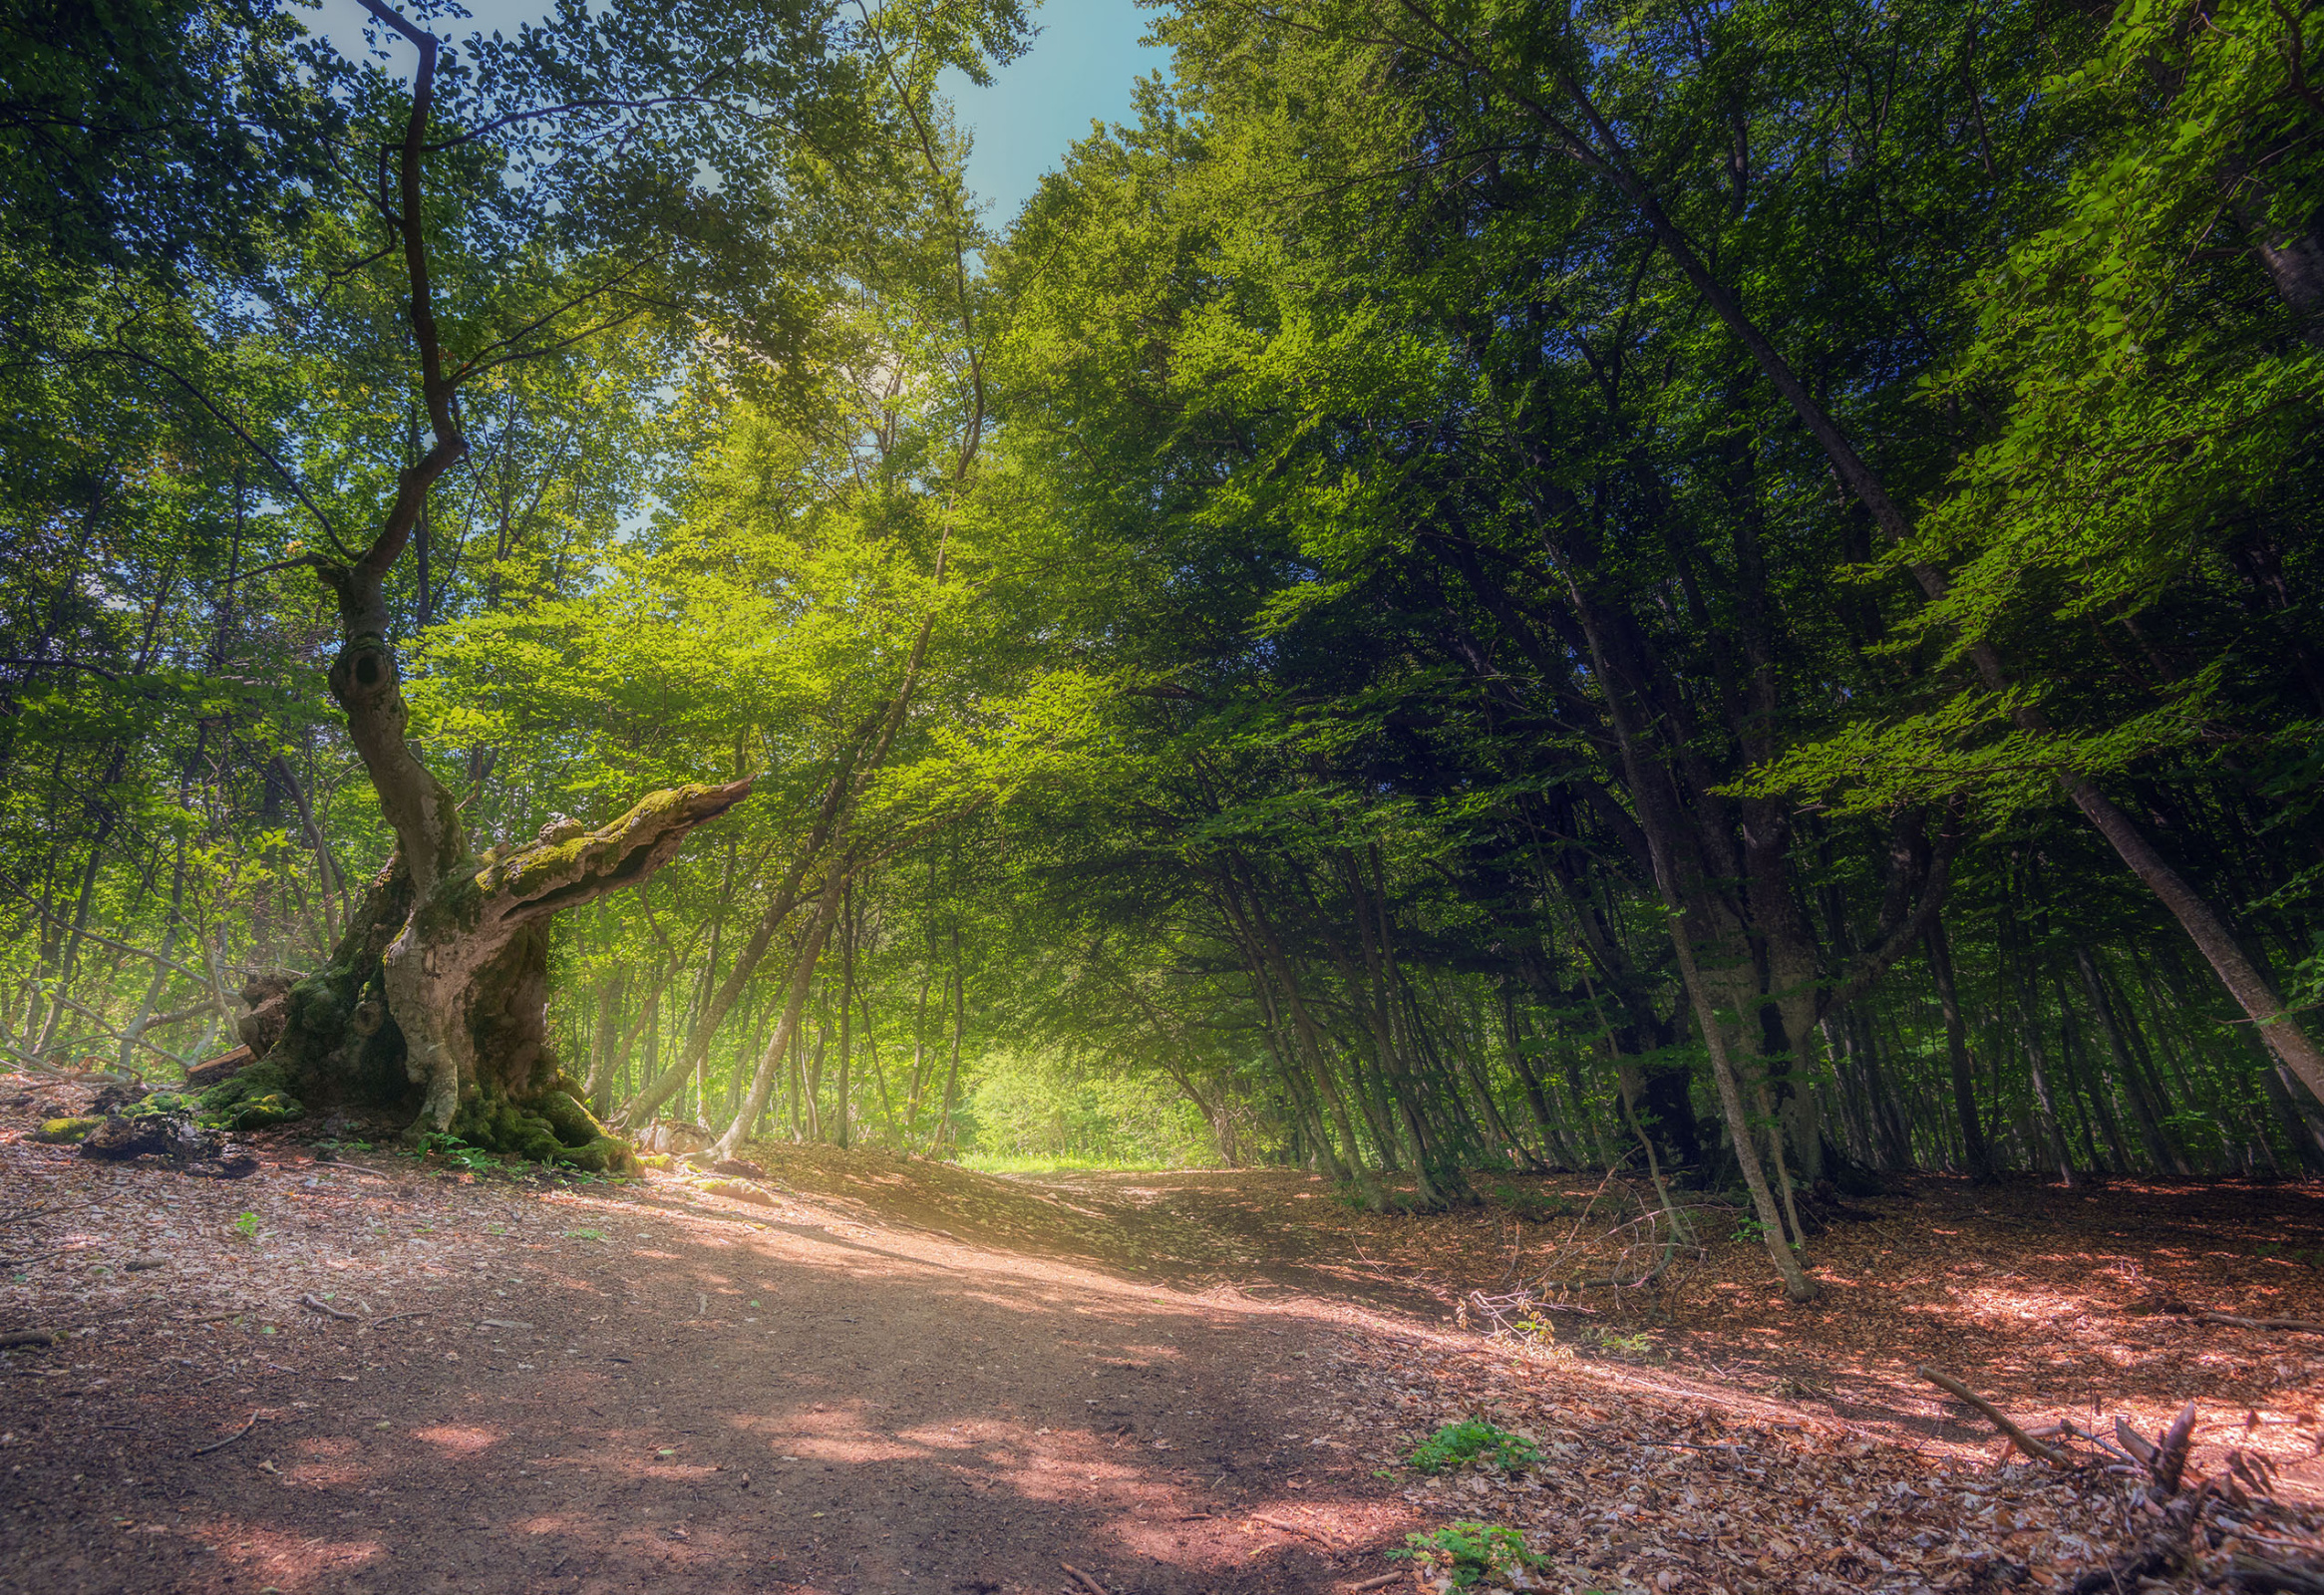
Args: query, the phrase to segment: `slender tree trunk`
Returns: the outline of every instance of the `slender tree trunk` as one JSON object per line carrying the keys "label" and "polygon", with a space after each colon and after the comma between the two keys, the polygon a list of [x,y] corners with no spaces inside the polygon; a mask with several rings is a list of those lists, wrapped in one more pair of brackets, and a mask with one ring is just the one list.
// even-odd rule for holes
{"label": "slender tree trunk", "polygon": [[1927,932],[1926,949],[1930,971],[1940,1003],[1947,1042],[1954,1099],[1967,1168],[1974,1179],[1987,1183],[1995,1177],[1994,1161],[1978,1116],[1975,1087],[1975,1066],[1968,1045],[1955,983],[1949,943],[1940,915],[1933,919]]}
{"label": "slender tree trunk", "polygon": [[850,1075],[852,1001],[854,993],[854,959],[856,924],[850,887],[843,891],[841,922],[841,975],[837,1045],[835,1140],[844,1149],[850,1144]]}
{"label": "slender tree trunk", "polygon": [[930,1143],[931,1155],[951,1140],[953,1133],[953,1116],[960,1065],[965,1017],[964,979],[959,928],[956,923],[951,929],[953,1015],[945,1086],[936,1129]]}
{"label": "slender tree trunk", "polygon": [[2121,1023],[2086,943],[2077,942],[2074,949],[2075,961],[2107,1041],[2116,1077],[2123,1085],[2141,1128],[2142,1137],[2157,1169],[2185,1177],[2191,1172],[2166,1132],[2129,1049]]}
{"label": "slender tree trunk", "polygon": [[757,1121],[768,1100],[781,1064],[792,1048],[823,946],[837,912],[847,874],[841,859],[832,859],[821,891],[814,916],[807,927],[795,956],[783,1013],[775,1035],[757,1065],[748,1099],[710,1151],[716,1161],[736,1158],[750,1126]]}
{"label": "slender tree trunk", "polygon": [[614,1073],[617,1065],[626,1061],[626,1048],[619,1033],[619,1016],[627,974],[626,966],[618,966],[600,985],[591,1069],[584,1089],[593,1112],[602,1116],[609,1111]]}
{"label": "slender tree trunk", "polygon": [[2027,1060],[2038,1113],[2038,1126],[2043,1144],[2067,1189],[2075,1189],[2081,1184],[2073,1165],[2071,1153],[2060,1123],[2048,1075],[2047,1061],[2030,995],[2021,970],[2018,988],[2017,1027]]}

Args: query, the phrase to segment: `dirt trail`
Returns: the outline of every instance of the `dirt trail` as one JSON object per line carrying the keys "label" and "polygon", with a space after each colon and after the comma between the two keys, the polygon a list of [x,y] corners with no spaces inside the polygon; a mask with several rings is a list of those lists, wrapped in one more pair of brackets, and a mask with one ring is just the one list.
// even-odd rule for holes
{"label": "dirt trail", "polygon": [[[1560,1314],[1556,1341],[1489,1340],[1452,1320],[1466,1289],[1506,1278],[1526,1230],[1503,1213],[1380,1220],[1333,1203],[1314,1177],[1283,1170],[997,1180],[940,1164],[823,1148],[767,1148],[768,1178],[715,1190],[664,1175],[636,1184],[480,1176],[374,1152],[326,1163],[285,1139],[239,1184],[92,1162],[0,1127],[0,1330],[69,1328],[63,1345],[0,1351],[0,1591],[687,1590],[1019,1594],[1351,1591],[1390,1572],[1407,1532],[1470,1517],[1519,1527],[1542,1557],[1534,1588],[1640,1594],[2056,1587],[2119,1553],[2133,1509],[2125,1477],[2005,1463],[1982,1420],[1912,1388],[1889,1364],[1956,1355],[2029,1417],[2074,1369],[2109,1368],[2104,1408],[2154,1414],[2199,1398],[2198,1465],[2236,1446],[2272,1455],[2290,1496],[2312,1500],[2323,1442],[2311,1336],[2264,1362],[2184,1319],[2125,1318],[2105,1300],[2125,1286],[2074,1198],[1931,1193],[1821,1245],[1833,1296],[1811,1313],[1781,1310],[1745,1246],[1714,1254],[1666,1304],[1664,1326]],[[2324,1204],[2286,1190],[2142,1193],[2155,1283],[2249,1307],[2308,1310],[2279,1257],[2244,1257],[2242,1229],[2302,1235]],[[1400,1464],[1417,1436],[1479,1415],[1538,1442],[1542,1466],[1423,1478]],[[2161,1587],[2218,1587],[2238,1546],[2228,1540]],[[1913,1247],[1911,1277],[1882,1278],[1892,1245]],[[2314,1525],[2283,1516],[2265,1532],[2308,1540]]]}
{"label": "dirt trail", "polygon": [[[821,1197],[790,1186],[773,1209],[661,1185],[534,1190],[277,1161],[257,1183],[221,1188],[153,1171],[97,1169],[49,1149],[20,1145],[13,1192],[117,1212],[158,1181],[180,1203],[210,1201],[204,1233],[230,1233],[231,1207],[292,1191],[318,1230],[363,1223],[404,1265],[331,1269],[333,1244],[269,1216],[251,1247],[279,1254],[194,1306],[232,1306],[238,1289],[317,1275],[299,1295],[414,1315],[374,1325],[260,1306],[216,1327],[187,1323],[184,1291],[159,1291],[58,1352],[14,1353],[5,1391],[7,1513],[0,1521],[0,1588],[34,1590],[622,1590],[646,1581],[692,1590],[1056,1590],[1069,1562],[1114,1591],[1325,1590],[1375,1572],[1417,1517],[1341,1433],[1344,1402],[1327,1367],[1331,1323],[1311,1304],[1126,1278],[1066,1260],[974,1243],[941,1203],[950,1169],[904,1179],[883,1218],[845,1189],[879,1191],[889,1160],[867,1155],[785,1168],[833,1187]],[[979,1228],[1132,1245],[1170,1226],[1140,1220],[1146,1202],[1030,1192],[1014,1205],[984,1201]],[[235,1433],[256,1412],[253,1430],[205,1457],[188,1453]],[[155,1356],[155,1325],[176,1326],[167,1358]]]}

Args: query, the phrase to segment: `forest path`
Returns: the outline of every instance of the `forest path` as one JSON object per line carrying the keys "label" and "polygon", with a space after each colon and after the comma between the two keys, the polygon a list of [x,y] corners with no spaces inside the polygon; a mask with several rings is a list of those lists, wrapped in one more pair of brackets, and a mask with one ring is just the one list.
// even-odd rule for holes
{"label": "forest path", "polygon": [[[166,1270],[103,1276],[120,1310],[62,1349],[10,1354],[4,1461],[13,1510],[0,1520],[0,1588],[32,1590],[584,1590],[1045,1592],[1076,1587],[1068,1563],[1112,1591],[1332,1591],[1396,1565],[1378,1556],[1420,1519],[1373,1471],[1378,1426],[1353,1426],[1332,1349],[1332,1308],[1277,1292],[1184,1288],[1074,1259],[1097,1239],[1182,1269],[1193,1232],[1133,1193],[1103,1205],[1026,1186],[983,1206],[984,1244],[928,1227],[950,1215],[911,1198],[974,1175],[860,1152],[786,1162],[781,1172],[826,1176],[824,1195],[771,1179],[747,1202],[674,1181],[569,1186],[415,1174],[394,1159],[313,1164],[285,1144],[260,1178],[234,1186],[97,1164],[17,1141],[22,1191],[82,1216],[84,1244],[166,1255]],[[172,1229],[159,1245],[131,1229],[164,1197]],[[232,1231],[235,1207],[262,1215],[247,1242]],[[890,1195],[882,1213],[845,1188]],[[299,1306],[308,1297],[364,1322]]]}
{"label": "forest path", "polygon": [[[2274,1256],[2324,1205],[2303,1188],[2123,1191],[2145,1218],[2093,1228],[2082,1196],[1945,1187],[1818,1242],[1828,1303],[1787,1313],[1735,1244],[1669,1298],[1662,1351],[1638,1353],[1617,1320],[1561,1317],[1556,1346],[1490,1341],[1446,1319],[1464,1281],[1490,1286],[1573,1227],[1488,1213],[1397,1221],[1353,1213],[1294,1170],[1085,1175],[1010,1181],[875,1152],[767,1147],[763,1180],[590,1182],[472,1173],[371,1152],[326,1163],[279,1138],[258,1177],[229,1185],[33,1144],[0,1127],[1,1329],[67,1328],[63,1345],[0,1351],[0,1591],[628,1590],[1092,1595],[1067,1563],[1111,1595],[1353,1591],[1388,1572],[1406,1532],[1467,1516],[1519,1527],[1546,1558],[1538,1588],[1636,1592],[1922,1590],[2055,1583],[2114,1554],[2129,1486],[2111,1475],[2001,1464],[1984,1421],[1918,1394],[1889,1364],[1937,1349],[2031,1421],[2059,1408],[2154,1417],[2197,1397],[2199,1466],[2237,1445],[2271,1453],[2295,1499],[2314,1499],[2319,1448],[2315,1340],[2275,1346],[2108,1302],[2154,1283],[2254,1309],[2313,1310],[2308,1264]],[[1546,1463],[1526,1474],[1423,1478],[1398,1464],[1416,1435],[1476,1415],[1533,1436]]]}

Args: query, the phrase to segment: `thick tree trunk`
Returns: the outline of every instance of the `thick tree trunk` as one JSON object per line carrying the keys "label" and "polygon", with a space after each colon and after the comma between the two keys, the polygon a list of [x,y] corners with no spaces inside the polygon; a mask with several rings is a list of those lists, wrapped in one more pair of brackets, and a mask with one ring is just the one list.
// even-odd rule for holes
{"label": "thick tree trunk", "polygon": [[607,1135],[581,1101],[586,1089],[564,1075],[546,1040],[546,928],[554,912],[642,880],[671,856],[694,826],[725,811],[750,790],[748,780],[724,786],[681,788],[651,796],[617,820],[592,830],[570,822],[548,828],[535,842],[441,880],[422,897],[401,853],[366,893],[326,968],[292,989],[289,1024],[263,1060],[209,1096],[210,1105],[246,1123],[277,1121],[312,1104],[411,1114],[406,1135],[451,1134],[477,1146],[598,1168],[626,1166],[627,1146]]}

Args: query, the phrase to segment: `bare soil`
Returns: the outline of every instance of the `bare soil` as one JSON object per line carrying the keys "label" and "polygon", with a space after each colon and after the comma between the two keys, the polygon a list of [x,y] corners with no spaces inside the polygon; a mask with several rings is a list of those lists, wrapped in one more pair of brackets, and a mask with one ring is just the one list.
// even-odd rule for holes
{"label": "bare soil", "polygon": [[[2308,1188],[2110,1190],[2104,1230],[2072,1194],[1931,1186],[1818,1242],[1832,1299],[1806,1314],[1778,1306],[1745,1247],[1723,1242],[1651,1291],[1542,1311],[1555,1330],[1488,1336],[1467,1295],[1580,1260],[1555,1225],[1496,1210],[1414,1220],[1357,1215],[1303,1173],[1236,1171],[1002,1180],[874,1152],[761,1147],[766,1180],[597,1182],[478,1174],[372,1150],[321,1162],[288,1138],[261,1144],[262,1171],[236,1183],[100,1163],[23,1137],[46,1098],[0,1117],[0,1330],[68,1329],[64,1344],[0,1352],[0,1589],[33,1591],[586,1590],[1044,1592],[1347,1591],[1405,1566],[1384,1556],[1411,1532],[1466,1517],[1521,1526],[1544,1557],[1539,1588],[1643,1591],[2045,1588],[2106,1561],[2143,1527],[2119,1477],[2001,1461],[1983,1425],[1908,1377],[1912,1359],[1932,1356],[2009,1404],[2157,1414],[2193,1395],[2204,1408],[2198,1463],[2230,1443],[2267,1448],[2299,1495],[2317,1490],[2317,1336],[2258,1337],[2126,1310],[2137,1290],[2277,1313],[2314,1304],[2305,1263],[2249,1254],[2304,1246],[2324,1207]],[[1417,1436],[1472,1415],[1531,1436],[1546,1462],[1521,1478],[1479,1469],[1424,1479],[1401,1462]],[[2232,1543],[2166,1582],[2192,1588],[2225,1568]],[[2267,1533],[2307,1533],[2281,1512]]]}

